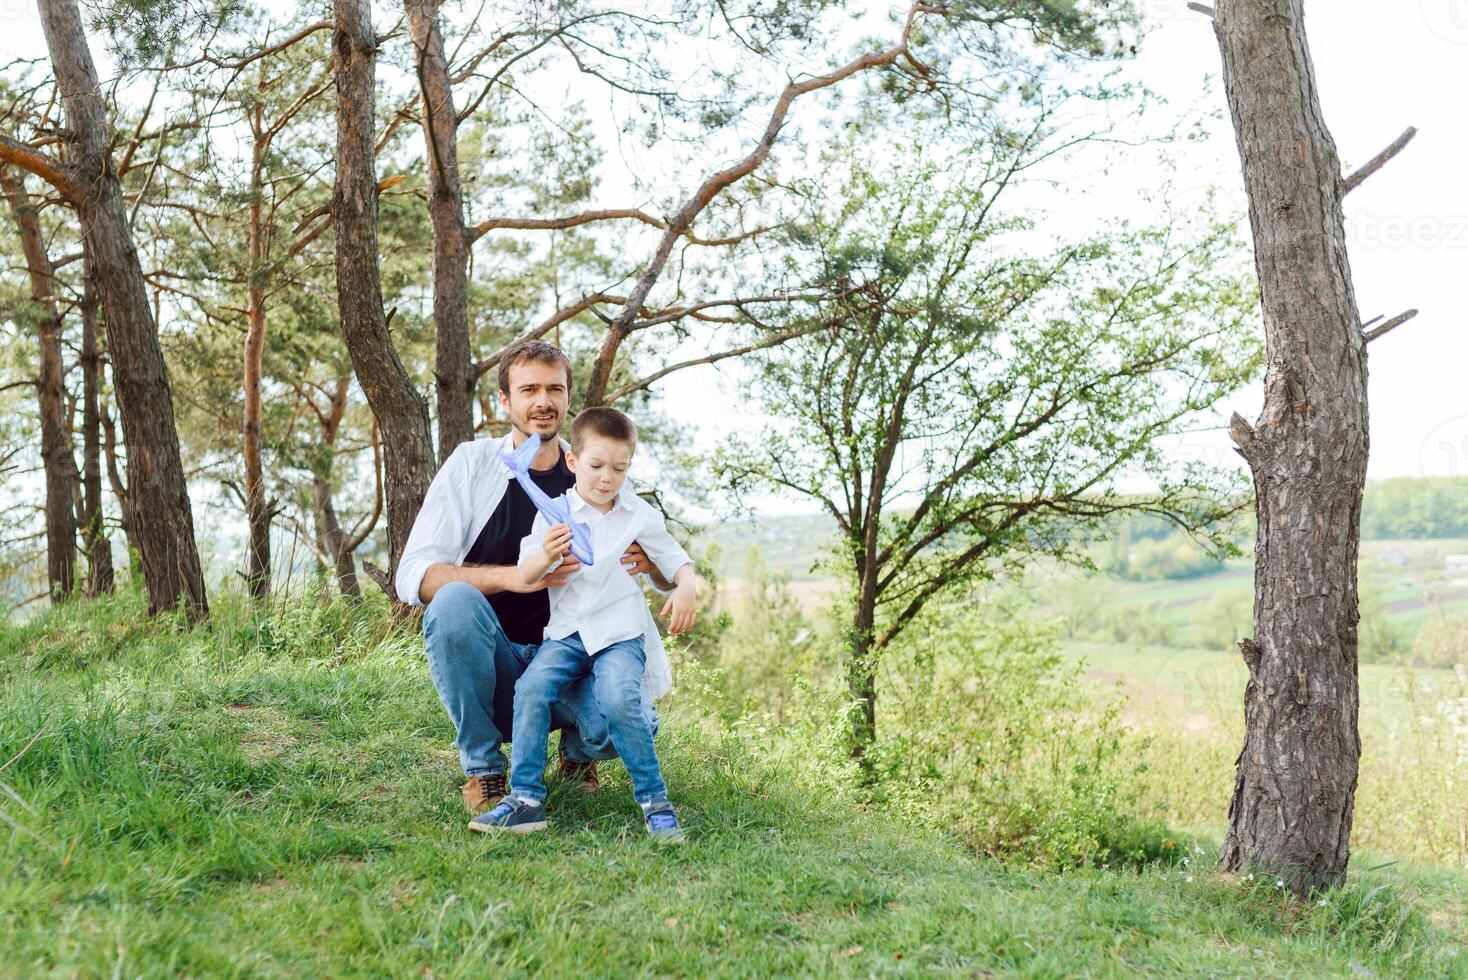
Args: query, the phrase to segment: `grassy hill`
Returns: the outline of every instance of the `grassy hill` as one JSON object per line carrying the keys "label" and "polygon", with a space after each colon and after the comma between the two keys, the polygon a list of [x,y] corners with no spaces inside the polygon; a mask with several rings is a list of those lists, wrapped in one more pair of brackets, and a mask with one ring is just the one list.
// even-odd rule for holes
{"label": "grassy hill", "polygon": [[692,838],[683,849],[658,849],[643,833],[620,766],[606,766],[607,788],[596,797],[553,788],[553,830],[527,839],[482,838],[465,830],[451,730],[426,676],[420,641],[369,610],[305,604],[256,618],[236,602],[218,601],[210,624],[193,632],[144,620],[136,597],[123,596],[99,607],[67,609],[0,634],[0,976],[160,976],[809,975],[989,975],[1468,976],[1467,875],[1355,856],[1351,885],[1317,904],[1288,899],[1271,883],[1215,873],[1216,841],[1183,838],[1180,857],[1131,870],[1091,868],[1053,874],[974,855],[954,838],[861,798],[800,758],[755,751],[759,733],[716,730],[669,700],[661,753]]}

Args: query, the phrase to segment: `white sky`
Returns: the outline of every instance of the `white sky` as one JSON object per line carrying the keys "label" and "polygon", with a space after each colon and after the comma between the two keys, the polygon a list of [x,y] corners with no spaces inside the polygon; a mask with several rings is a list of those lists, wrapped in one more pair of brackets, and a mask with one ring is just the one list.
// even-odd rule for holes
{"label": "white sky", "polygon": [[[1408,150],[1346,199],[1348,234],[1357,296],[1363,319],[1418,307],[1420,317],[1370,346],[1372,477],[1468,474],[1468,392],[1461,380],[1468,358],[1468,332],[1460,296],[1468,268],[1468,193],[1463,176],[1468,144],[1462,100],[1468,77],[1468,0],[1311,0],[1306,4],[1307,28],[1325,115],[1348,173],[1380,150],[1410,124],[1420,133]],[[1180,111],[1198,102],[1207,76],[1218,76],[1219,57],[1209,21],[1178,0],[1139,0],[1156,27],[1125,72],[1170,99]],[[706,368],[671,376],[660,388],[665,400],[699,429],[699,446],[710,446],[746,408],[738,394],[737,372]],[[1221,118],[1212,144],[1193,161],[1198,189],[1214,185],[1244,211],[1238,161],[1226,118]],[[44,43],[33,4],[19,0],[0,0],[0,60],[44,55]],[[1094,185],[1094,208],[1121,213],[1136,205],[1136,189],[1164,179],[1145,148],[1128,160],[1122,177]],[[1177,439],[1177,452],[1231,465],[1239,463],[1221,430]],[[1254,419],[1263,399],[1257,387],[1240,393],[1223,408]],[[1223,94],[1216,83],[1205,106],[1222,108]],[[398,14],[379,2],[378,19]],[[94,55],[103,60],[101,45],[94,43]],[[791,122],[800,124],[799,104]]]}

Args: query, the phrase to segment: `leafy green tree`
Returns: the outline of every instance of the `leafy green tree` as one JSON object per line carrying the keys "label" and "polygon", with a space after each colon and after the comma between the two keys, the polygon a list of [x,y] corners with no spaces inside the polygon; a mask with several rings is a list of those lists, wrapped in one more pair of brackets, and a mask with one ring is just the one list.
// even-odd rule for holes
{"label": "leafy green tree", "polygon": [[1223,225],[1206,227],[1194,241],[1173,228],[1114,228],[1047,251],[1026,245],[1036,220],[1001,210],[1001,198],[1023,172],[1049,153],[1058,135],[997,125],[990,139],[957,149],[919,130],[880,162],[837,151],[827,157],[829,169],[810,184],[808,217],[789,237],[794,256],[840,297],[802,311],[785,325],[803,335],[764,359],[756,390],[773,424],[767,436],[732,445],[714,460],[723,485],[735,491],[779,489],[817,501],[838,523],[842,545],[837,564],[849,583],[846,666],[852,753],[860,758],[875,740],[877,662],[927,603],[1037,555],[1084,562],[1086,540],[1115,516],[1143,512],[1204,535],[1240,506],[1236,475],[1198,465],[1178,466],[1157,443],[1243,385],[1259,367],[1259,349],[1250,313],[1255,291],[1239,260],[1240,244]]}

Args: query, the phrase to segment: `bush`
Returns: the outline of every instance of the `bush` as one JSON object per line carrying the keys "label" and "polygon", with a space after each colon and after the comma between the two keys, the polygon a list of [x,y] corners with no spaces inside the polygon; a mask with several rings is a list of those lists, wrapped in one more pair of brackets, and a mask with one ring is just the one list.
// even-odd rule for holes
{"label": "bush", "polygon": [[870,751],[871,771],[863,777],[846,753],[844,733],[846,702],[839,638],[827,632],[802,645],[793,641],[807,626],[777,578],[752,576],[751,603],[734,621],[716,660],[680,667],[680,717],[700,717],[738,732],[767,756],[800,757],[804,766],[820,769],[835,791],[862,782],[867,798],[897,814],[955,833],[976,850],[1044,868],[1147,862],[1176,852],[1164,832],[1135,821],[1131,790],[1143,768],[1135,762],[1144,746],[1122,728],[1119,701],[1097,700],[1080,681],[1082,666],[1066,664],[1059,655],[1057,624],[1039,624],[1002,601],[966,600],[929,610],[884,657],[877,682],[877,742]]}
{"label": "bush", "polygon": [[1468,667],[1468,619],[1460,616],[1448,616],[1444,614],[1425,621],[1412,644],[1412,661],[1420,666],[1450,668],[1460,665]]}
{"label": "bush", "polygon": [[1085,864],[1138,863],[1156,859],[1168,851],[1164,833],[1134,821],[1130,790],[1143,768],[1133,761],[1143,746],[1122,727],[1120,700],[1101,701],[1088,694],[1080,679],[1082,665],[1068,665],[1060,658],[1055,625],[1037,623],[998,603],[964,602],[937,608],[912,627],[901,648],[890,652],[879,681],[878,743],[874,756],[882,793],[901,812],[920,812],[933,823],[955,830],[976,849],[1043,867],[1061,868]]}

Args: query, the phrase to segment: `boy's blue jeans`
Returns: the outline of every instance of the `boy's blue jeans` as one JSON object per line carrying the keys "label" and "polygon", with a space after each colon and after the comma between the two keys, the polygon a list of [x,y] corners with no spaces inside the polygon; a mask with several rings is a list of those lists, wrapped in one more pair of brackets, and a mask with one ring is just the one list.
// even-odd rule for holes
{"label": "boy's blue jeans", "polygon": [[[456,742],[464,774],[470,777],[508,769],[502,745],[504,734],[513,732],[515,684],[535,654],[536,646],[512,642],[505,636],[495,612],[484,595],[468,583],[452,582],[440,587],[427,607],[423,622],[430,676],[456,730]],[[599,706],[590,677],[566,686],[550,713],[550,727],[563,728],[562,743],[569,759],[580,763],[617,756],[603,709]],[[650,698],[644,698],[640,705],[647,725],[655,732],[658,722]],[[542,766],[548,734],[540,735]]]}
{"label": "boy's blue jeans", "polygon": [[559,640],[548,640],[541,645],[516,685],[514,699],[514,719],[510,791],[517,797],[543,801],[545,794],[546,743],[552,716],[551,706],[577,683],[589,680],[605,718],[610,738],[628,771],[636,800],[640,803],[666,799],[666,791],[653,742],[653,733],[643,709],[645,655],[642,636],[612,644],[590,657],[578,633]]}

